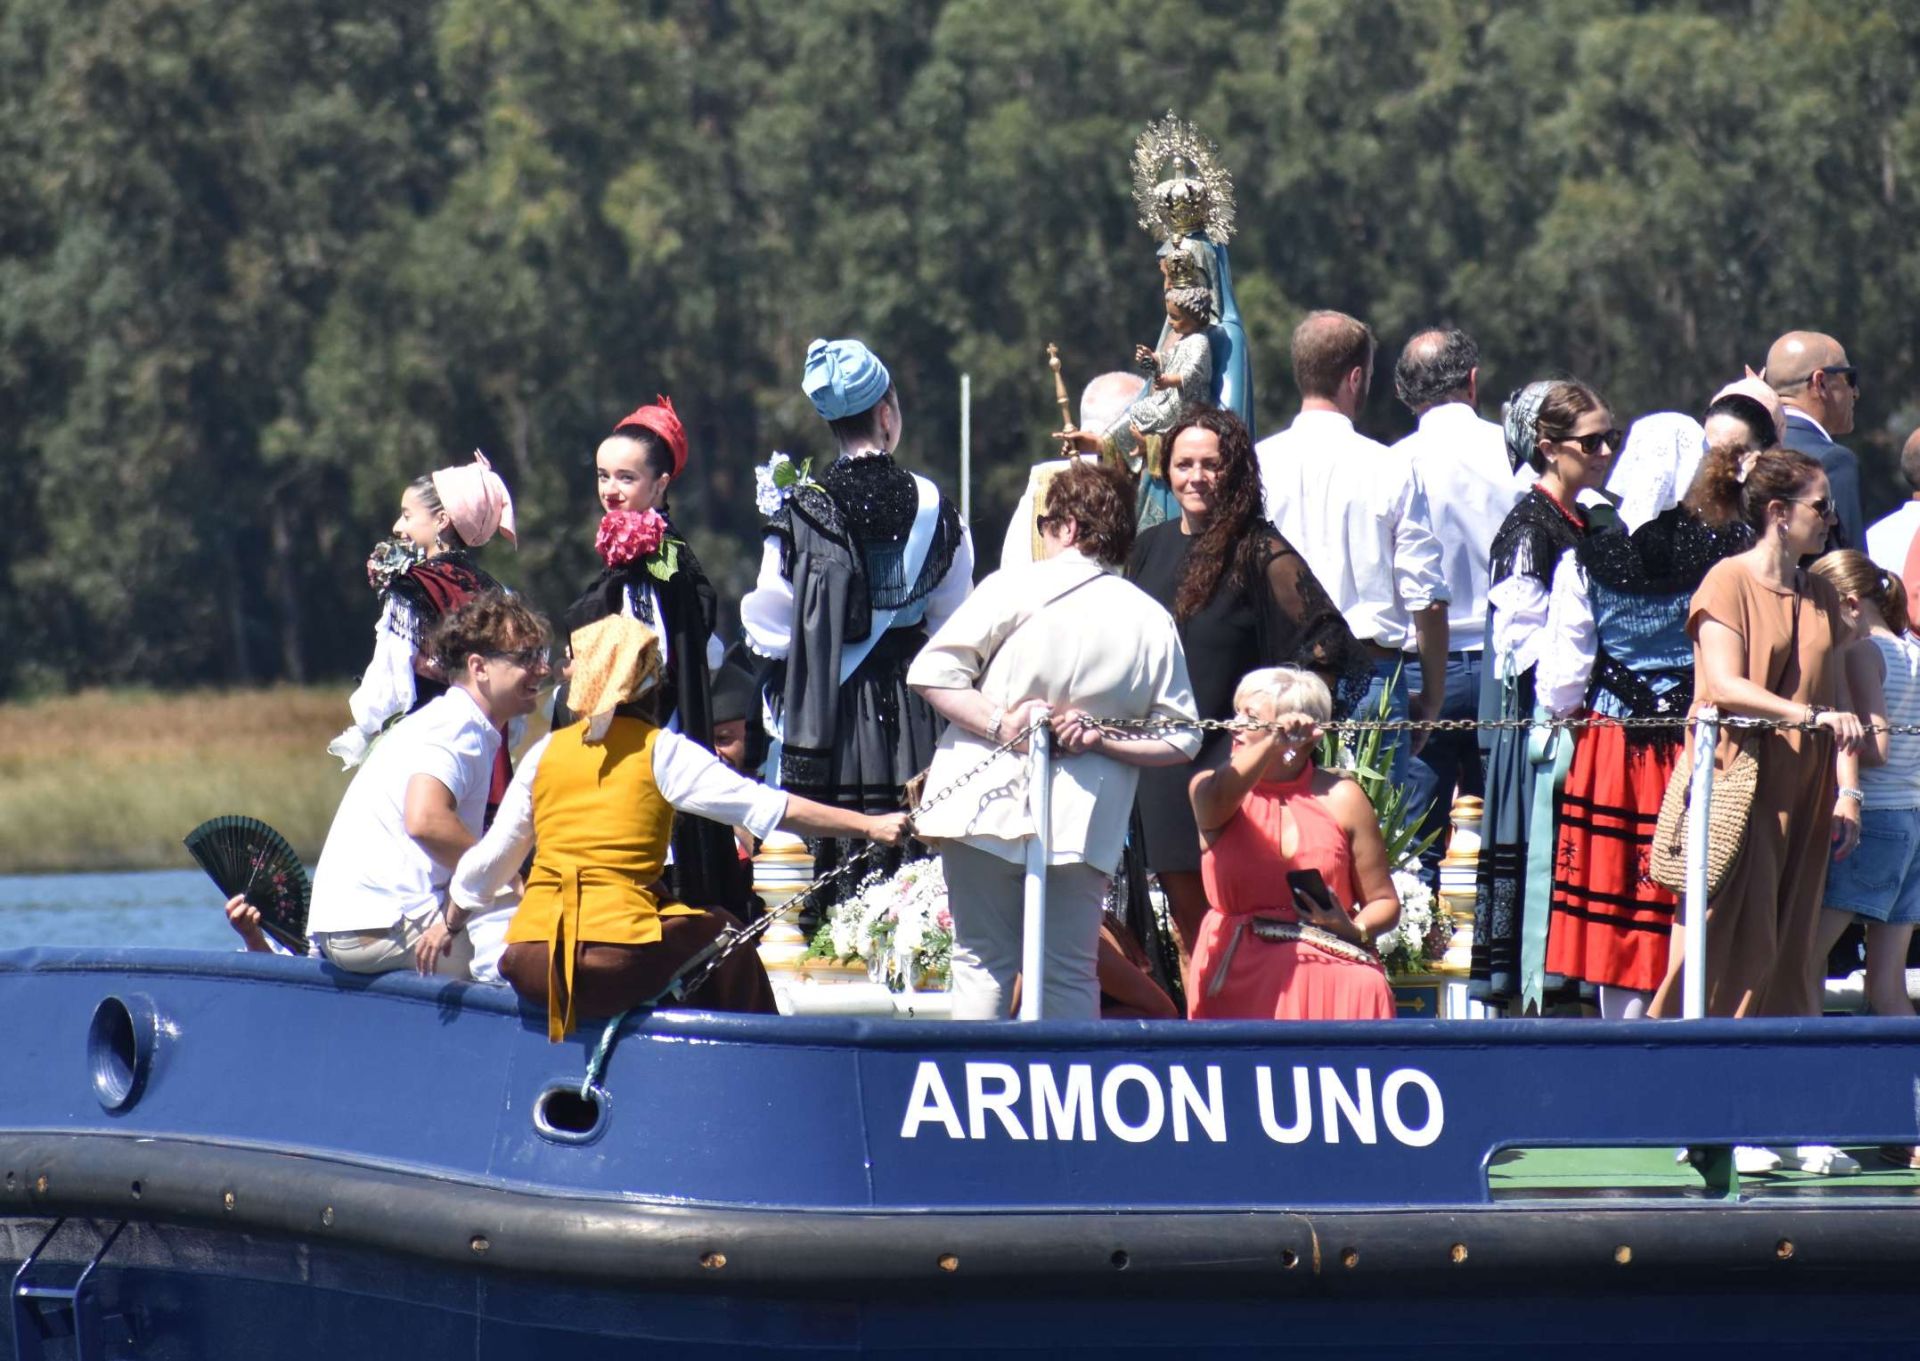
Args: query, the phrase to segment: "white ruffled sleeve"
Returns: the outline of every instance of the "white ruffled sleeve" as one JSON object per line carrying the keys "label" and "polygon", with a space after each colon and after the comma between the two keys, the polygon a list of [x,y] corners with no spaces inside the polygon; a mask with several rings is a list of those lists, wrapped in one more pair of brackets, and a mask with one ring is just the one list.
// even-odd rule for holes
{"label": "white ruffled sleeve", "polygon": [[1487,603],[1492,614],[1492,641],[1496,674],[1522,673],[1536,665],[1548,634],[1549,593],[1547,587],[1531,575],[1517,572],[1491,587]]}
{"label": "white ruffled sleeve", "polygon": [[363,760],[370,744],[392,718],[410,711],[416,698],[412,608],[397,597],[389,596],[375,630],[375,650],[359,685],[348,699],[354,722],[326,748],[351,770]]}
{"label": "white ruffled sleeve", "polygon": [[755,587],[742,598],[740,609],[742,623],[749,645],[757,655],[770,659],[785,659],[790,651],[793,607],[792,585],[782,576],[780,543],[777,537],[768,534],[764,542],[762,559]]}
{"label": "white ruffled sleeve", "polygon": [[1598,647],[1597,628],[1583,572],[1578,567],[1573,549],[1565,552],[1556,566],[1549,598],[1545,637],[1552,639],[1554,646],[1542,649],[1537,676],[1537,699],[1556,716],[1565,716],[1583,708]]}

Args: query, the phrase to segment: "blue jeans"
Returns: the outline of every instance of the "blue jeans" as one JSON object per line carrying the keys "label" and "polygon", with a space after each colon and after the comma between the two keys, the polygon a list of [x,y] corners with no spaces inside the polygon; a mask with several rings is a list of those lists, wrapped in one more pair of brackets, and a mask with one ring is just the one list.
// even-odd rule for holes
{"label": "blue jeans", "polygon": [[[1409,659],[1404,664],[1398,660],[1375,660],[1373,677],[1363,698],[1351,717],[1356,720],[1372,720],[1377,718],[1382,694],[1388,694],[1386,720],[1406,720],[1409,716],[1409,697],[1408,674],[1417,674],[1418,666]],[[1382,733],[1380,755],[1389,760],[1389,777],[1395,785],[1406,783],[1409,777],[1408,735],[1403,732]],[[1365,738],[1363,734],[1356,734],[1356,739]]]}
{"label": "blue jeans", "polygon": [[[1476,730],[1431,733],[1420,755],[1411,759],[1409,769],[1414,807],[1431,806],[1422,825],[1420,836],[1439,829],[1441,834],[1422,856],[1422,869],[1430,884],[1437,885],[1438,868],[1445,851],[1446,830],[1455,793],[1483,798],[1485,786],[1484,757]],[[1439,717],[1445,720],[1478,718],[1484,653],[1478,651],[1448,654],[1444,700]],[[1418,693],[1423,673],[1418,661],[1409,661],[1405,672],[1410,693]]]}

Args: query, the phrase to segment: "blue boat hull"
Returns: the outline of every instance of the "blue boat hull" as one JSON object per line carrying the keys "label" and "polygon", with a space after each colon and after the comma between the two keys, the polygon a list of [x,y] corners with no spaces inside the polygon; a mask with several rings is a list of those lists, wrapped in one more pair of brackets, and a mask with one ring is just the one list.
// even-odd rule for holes
{"label": "blue boat hull", "polygon": [[1517,1355],[1600,1338],[1689,1354],[1814,1354],[1841,1341],[1870,1355],[1920,1326],[1904,1293],[1920,1255],[1920,1216],[1893,1194],[1755,1199],[1493,1199],[1487,1167],[1507,1147],[1915,1141],[1920,1026],[1887,1022],[972,1026],[652,1015],[619,1039],[594,1109],[569,1105],[595,1035],[554,1046],[505,993],[430,980],[350,978],[308,961],[173,953],[0,955],[0,1018],[14,1046],[0,1117],[0,1261],[18,1274],[9,1341],[22,1361],[52,1335],[81,1329],[96,1356],[504,1356],[564,1337],[570,1357],[860,1352],[881,1355],[1410,1352]]}

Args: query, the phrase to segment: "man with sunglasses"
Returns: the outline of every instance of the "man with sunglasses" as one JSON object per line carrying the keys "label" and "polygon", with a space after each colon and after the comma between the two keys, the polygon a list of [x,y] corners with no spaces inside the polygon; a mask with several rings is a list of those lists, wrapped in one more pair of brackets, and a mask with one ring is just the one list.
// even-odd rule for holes
{"label": "man with sunglasses", "polygon": [[1862,547],[1865,532],[1858,459],[1852,451],[1835,441],[1853,430],[1860,378],[1841,344],[1828,334],[1796,330],[1781,336],[1769,349],[1764,377],[1786,408],[1782,446],[1818,459],[1826,472],[1839,523],[1829,539],[1829,549]]}
{"label": "man with sunglasses", "polygon": [[463,911],[449,903],[448,888],[460,856],[480,838],[494,759],[506,723],[531,713],[549,676],[547,626],[542,618],[517,598],[495,591],[477,595],[444,618],[424,646],[439,664],[450,688],[396,724],[378,739],[341,801],[314,872],[308,929],[320,953],[342,970],[371,975],[410,967],[465,978],[473,953]]}

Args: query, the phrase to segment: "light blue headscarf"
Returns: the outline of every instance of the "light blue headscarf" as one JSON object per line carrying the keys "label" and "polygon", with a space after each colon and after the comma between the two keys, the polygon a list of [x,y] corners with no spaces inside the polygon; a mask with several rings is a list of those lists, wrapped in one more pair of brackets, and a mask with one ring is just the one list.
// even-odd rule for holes
{"label": "light blue headscarf", "polygon": [[862,342],[852,339],[813,339],[808,348],[802,382],[803,389],[823,419],[831,421],[865,412],[879,404],[891,385],[890,374],[882,362]]}

